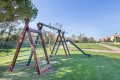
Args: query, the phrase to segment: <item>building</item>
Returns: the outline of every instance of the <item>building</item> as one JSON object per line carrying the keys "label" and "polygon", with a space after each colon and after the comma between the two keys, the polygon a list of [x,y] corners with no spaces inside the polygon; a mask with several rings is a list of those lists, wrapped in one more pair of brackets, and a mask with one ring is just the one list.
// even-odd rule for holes
{"label": "building", "polygon": [[112,42],[116,40],[114,39],[120,38],[120,35],[112,35],[112,36],[99,39],[100,42]]}

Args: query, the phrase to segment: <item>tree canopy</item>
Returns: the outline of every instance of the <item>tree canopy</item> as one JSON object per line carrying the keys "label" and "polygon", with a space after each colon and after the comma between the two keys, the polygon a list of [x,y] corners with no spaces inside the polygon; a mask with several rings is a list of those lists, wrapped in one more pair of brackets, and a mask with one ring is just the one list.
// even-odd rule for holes
{"label": "tree canopy", "polygon": [[8,22],[12,22],[16,20],[24,20],[25,18],[29,18],[31,20],[35,19],[37,15],[38,9],[32,4],[31,0],[0,0],[0,22],[4,22],[4,21]]}
{"label": "tree canopy", "polygon": [[12,39],[15,38],[17,40],[16,38],[19,36],[15,33],[18,33],[20,28],[16,27],[20,24],[19,23],[18,21],[20,21],[20,22],[27,18],[31,19],[29,20],[34,20],[36,18],[38,11],[38,9],[32,4],[31,0],[0,0],[0,40],[5,40],[3,41],[7,40],[6,41],[10,39],[11,41],[10,37],[12,37]]}

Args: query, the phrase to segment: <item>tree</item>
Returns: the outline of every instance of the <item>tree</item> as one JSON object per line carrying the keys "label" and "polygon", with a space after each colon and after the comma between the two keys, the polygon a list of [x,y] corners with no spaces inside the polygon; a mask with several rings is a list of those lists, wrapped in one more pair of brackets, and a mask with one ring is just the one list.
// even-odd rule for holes
{"label": "tree", "polygon": [[16,29],[14,28],[20,24],[17,22],[20,22],[24,20],[25,18],[29,18],[30,20],[34,20],[36,18],[38,10],[37,9],[32,3],[31,0],[0,0],[0,5],[1,3],[0,8],[0,32],[1,36],[8,28],[10,33],[13,31],[13,28]]}
{"label": "tree", "polygon": [[88,37],[83,37],[82,42],[84,43],[88,43],[89,39]]}
{"label": "tree", "polygon": [[[8,23],[4,24],[6,23],[1,23],[0,26],[0,33],[1,31],[0,36],[0,40],[8,41],[9,40],[13,40],[12,37],[13,39],[13,35],[14,37],[17,36],[15,37],[17,38],[18,35],[19,36],[18,32],[19,33],[20,32],[20,28],[13,24],[9,22],[9,25]],[[5,26],[9,26],[10,27],[5,27]],[[18,40],[16,39],[15,39],[15,41]]]}
{"label": "tree", "polygon": [[43,30],[43,36],[44,38],[46,43],[48,44],[50,39],[50,43],[53,44],[54,44],[54,43],[56,39],[56,34],[53,33],[49,31]]}
{"label": "tree", "polygon": [[96,42],[94,38],[95,37],[90,37],[89,40],[90,43],[92,43]]}
{"label": "tree", "polygon": [[46,44],[50,43],[49,42],[48,33],[49,32],[45,30],[44,29],[42,34],[44,38]]}
{"label": "tree", "polygon": [[73,34],[71,36],[71,40],[74,41],[77,39],[77,36]]}
{"label": "tree", "polygon": [[31,20],[36,18],[38,10],[37,9],[32,3],[31,0],[0,0],[0,5],[1,3],[0,8],[0,22],[5,22],[3,21],[8,22],[14,22],[16,20],[24,20],[26,18],[32,19]]}
{"label": "tree", "polygon": [[54,43],[56,39],[56,34],[51,32],[48,33],[49,37],[49,38],[51,42],[51,44],[55,44]]}
{"label": "tree", "polygon": [[120,37],[118,37],[117,39],[116,37],[116,42],[120,42]]}
{"label": "tree", "polygon": [[81,43],[84,36],[84,34],[80,33],[80,35],[78,37],[79,42]]}

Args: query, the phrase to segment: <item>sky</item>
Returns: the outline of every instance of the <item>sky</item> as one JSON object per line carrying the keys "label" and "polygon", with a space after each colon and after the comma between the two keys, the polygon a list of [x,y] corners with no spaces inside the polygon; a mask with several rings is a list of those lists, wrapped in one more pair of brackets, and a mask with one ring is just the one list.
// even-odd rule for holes
{"label": "sky", "polygon": [[36,28],[36,24],[39,22],[42,22],[46,24],[52,23],[53,24],[58,23],[63,25],[62,28],[67,32],[66,35],[69,36],[73,34],[78,35],[81,33],[82,33],[89,37],[93,37],[96,39],[102,38],[104,37],[108,37],[116,33],[119,34],[120,34],[120,0],[32,0],[33,4],[38,8],[38,14],[35,20],[30,23],[30,25],[34,28]]}

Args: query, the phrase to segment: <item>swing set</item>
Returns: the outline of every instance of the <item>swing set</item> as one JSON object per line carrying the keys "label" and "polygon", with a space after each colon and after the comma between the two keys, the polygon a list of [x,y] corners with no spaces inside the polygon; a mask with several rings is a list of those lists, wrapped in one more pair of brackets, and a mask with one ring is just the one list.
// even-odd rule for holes
{"label": "swing set", "polygon": [[[56,30],[58,33],[56,40],[53,46],[52,50],[50,54],[52,55],[54,54],[56,55],[60,46],[60,44],[62,44],[65,54],[65,55],[67,58],[70,54],[67,43],[68,41],[72,44],[80,51],[85,55],[90,57],[90,54],[87,54],[78,47],[73,42],[69,40],[66,40],[64,36],[65,32],[60,29],[54,27],[49,25],[47,25],[43,23],[38,23],[37,26],[38,30],[33,29],[29,27],[29,19],[25,19],[25,25],[21,34],[20,37],[16,50],[16,51],[13,58],[12,62],[10,66],[10,72],[13,72],[14,67],[16,63],[20,50],[21,47],[23,43],[26,33],[28,34],[28,37],[31,49],[30,55],[26,64],[26,66],[29,66],[31,61],[32,57],[33,56],[36,68],[37,73],[40,74],[51,68],[51,66],[48,54],[45,43],[45,40],[44,40],[42,32],[43,28],[44,27],[54,30]],[[43,67],[40,67],[43,65],[39,62],[41,62],[41,60],[39,60],[36,50],[36,46],[38,43],[38,41],[39,39],[43,48],[44,55],[47,65]],[[37,37],[36,38],[34,42],[33,39],[31,35],[31,31],[33,33],[37,33]],[[58,42],[58,46],[57,44]]]}

